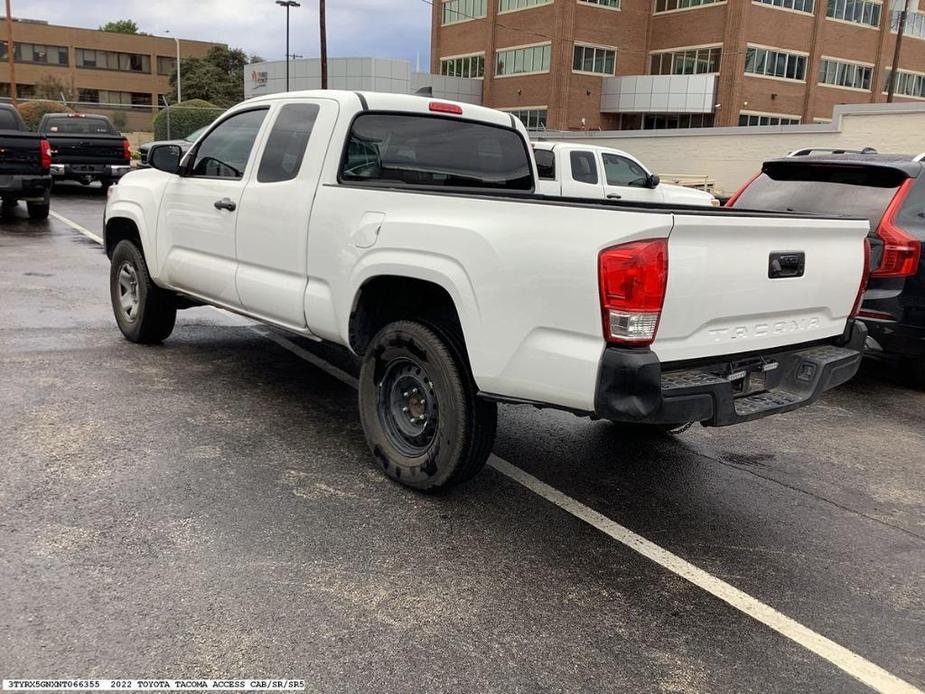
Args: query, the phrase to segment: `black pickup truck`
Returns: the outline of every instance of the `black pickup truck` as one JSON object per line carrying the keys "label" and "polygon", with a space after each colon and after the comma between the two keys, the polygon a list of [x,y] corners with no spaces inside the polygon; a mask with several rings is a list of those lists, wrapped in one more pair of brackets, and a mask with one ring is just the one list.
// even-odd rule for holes
{"label": "black pickup truck", "polygon": [[5,207],[13,206],[20,200],[26,200],[30,219],[47,219],[49,212],[49,206],[51,182],[50,169],[51,162],[50,147],[48,141],[38,134],[29,132],[17,110],[9,104],[0,104],[0,199]]}
{"label": "black pickup truck", "polygon": [[39,133],[50,141],[52,158],[51,172],[54,180],[74,180],[86,185],[94,181],[100,181],[105,190],[131,169],[131,152],[128,142],[105,116],[84,114],[58,113],[44,115],[39,124]]}

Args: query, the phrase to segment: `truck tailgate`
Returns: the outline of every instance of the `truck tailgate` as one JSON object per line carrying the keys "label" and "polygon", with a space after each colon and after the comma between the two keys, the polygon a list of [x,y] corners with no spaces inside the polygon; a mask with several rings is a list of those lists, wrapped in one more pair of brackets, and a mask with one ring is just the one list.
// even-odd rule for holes
{"label": "truck tailgate", "polygon": [[864,255],[864,241],[869,225],[868,221],[755,217],[731,215],[699,216],[678,214],[669,237],[667,290],[655,341],[652,346],[662,363],[772,349],[841,335],[860,288]]}
{"label": "truck tailgate", "polygon": [[52,148],[52,154],[54,163],[105,164],[124,163],[123,137],[119,136],[97,135],[66,135],[49,133],[48,138]]}

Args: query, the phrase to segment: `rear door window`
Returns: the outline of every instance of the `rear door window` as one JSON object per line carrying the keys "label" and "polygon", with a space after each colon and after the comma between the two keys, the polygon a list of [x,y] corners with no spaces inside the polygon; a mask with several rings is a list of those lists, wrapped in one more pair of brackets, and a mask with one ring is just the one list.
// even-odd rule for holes
{"label": "rear door window", "polygon": [[555,167],[555,155],[553,151],[549,150],[534,150],[534,157],[536,162],[539,178],[545,180],[555,180],[556,176]]}
{"label": "rear door window", "polygon": [[570,163],[572,179],[578,182],[590,184],[598,184],[597,164],[593,153],[589,151],[572,151],[570,154]]}
{"label": "rear door window", "polygon": [[318,104],[286,104],[280,111],[268,137],[258,171],[258,182],[280,182],[294,179],[298,175],[319,109]]}
{"label": "rear door window", "polygon": [[47,132],[51,133],[93,135],[95,134],[110,135],[119,135],[118,131],[106,120],[101,118],[83,117],[63,117],[48,119],[46,126]]}
{"label": "rear door window", "polygon": [[887,207],[907,177],[903,172],[886,167],[826,165],[814,165],[801,162],[796,164],[770,164],[748,187],[736,201],[735,207],[748,209],[850,216],[869,219],[872,230],[876,229]]}
{"label": "rear door window", "polygon": [[407,186],[532,191],[534,185],[531,162],[525,141],[516,130],[488,124],[434,116],[406,114],[363,113],[354,120],[341,167],[340,180],[346,182]]}
{"label": "rear door window", "polygon": [[0,110],[0,130],[19,130],[19,122],[15,114],[9,111],[4,110]]}

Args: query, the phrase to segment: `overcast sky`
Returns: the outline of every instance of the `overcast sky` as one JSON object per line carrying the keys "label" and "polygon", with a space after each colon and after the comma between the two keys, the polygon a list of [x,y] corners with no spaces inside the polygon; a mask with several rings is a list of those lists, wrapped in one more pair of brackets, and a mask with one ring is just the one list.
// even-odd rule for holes
{"label": "overcast sky", "polygon": [[[268,59],[282,59],[285,52],[285,10],[275,4],[275,0],[12,0],[14,17],[41,19],[57,24],[95,28],[110,20],[134,19],[145,33],[160,34],[169,29],[183,38],[222,42]],[[365,56],[403,58],[413,62],[420,51],[422,66],[427,69],[429,56],[430,6],[422,0],[326,0],[328,51],[330,57]],[[319,51],[317,0],[301,0],[302,6],[291,10],[291,31],[292,53],[316,58]]]}

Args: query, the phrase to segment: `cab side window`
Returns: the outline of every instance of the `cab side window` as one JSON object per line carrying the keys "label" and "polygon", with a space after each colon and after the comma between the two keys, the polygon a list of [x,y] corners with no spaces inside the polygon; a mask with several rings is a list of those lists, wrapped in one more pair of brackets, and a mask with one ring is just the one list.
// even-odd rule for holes
{"label": "cab side window", "polygon": [[292,180],[298,175],[319,109],[318,104],[286,104],[280,111],[267,140],[259,167],[257,181],[266,183]]}
{"label": "cab side window", "polygon": [[203,139],[196,152],[190,175],[194,177],[201,177],[239,180],[243,177],[245,168],[260,128],[267,113],[267,109],[258,109],[235,114],[221,123]]}
{"label": "cab side window", "polygon": [[605,174],[608,185],[634,187],[645,187],[649,175],[641,166],[629,159],[617,155],[602,153]]}
{"label": "cab side window", "polygon": [[598,184],[598,179],[597,168],[595,158],[592,152],[582,151],[572,151],[570,154],[570,163],[572,176],[573,180],[584,183],[593,184]]}

